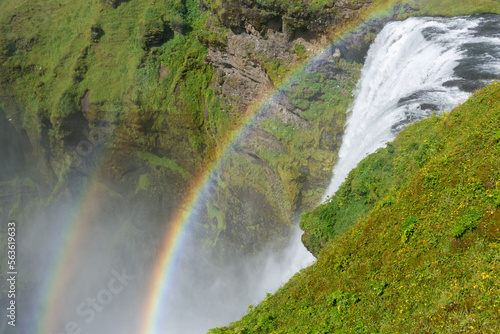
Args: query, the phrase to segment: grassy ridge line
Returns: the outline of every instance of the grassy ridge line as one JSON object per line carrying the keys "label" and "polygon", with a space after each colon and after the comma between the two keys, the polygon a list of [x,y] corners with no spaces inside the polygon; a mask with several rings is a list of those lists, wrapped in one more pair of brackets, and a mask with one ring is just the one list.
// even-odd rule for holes
{"label": "grassy ridge line", "polygon": [[[323,251],[317,263],[295,275],[287,284],[252,310],[242,320],[227,327],[211,330],[210,334],[245,333],[422,333],[428,332],[445,333],[467,332],[476,333],[495,333],[500,331],[500,285],[499,281],[500,251],[500,97],[500,85],[496,83],[472,95],[467,102],[445,115],[424,120],[407,128],[394,141],[394,175],[399,181],[387,194],[391,201],[378,201],[373,210],[346,233],[337,237],[331,245]],[[387,147],[373,156],[384,156]]]}
{"label": "grassy ridge line", "polygon": [[496,14],[500,14],[500,6],[497,0],[476,0],[472,1],[462,0],[446,0],[442,1],[428,0],[413,0],[408,2],[411,6],[413,4],[420,9],[419,15],[435,15],[451,17],[462,15],[472,15],[488,13]]}

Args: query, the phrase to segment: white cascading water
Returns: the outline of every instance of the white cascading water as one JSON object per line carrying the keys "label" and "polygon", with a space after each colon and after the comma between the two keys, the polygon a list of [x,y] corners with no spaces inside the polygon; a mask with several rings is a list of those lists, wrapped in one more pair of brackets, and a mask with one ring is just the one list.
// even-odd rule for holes
{"label": "white cascading water", "polygon": [[339,159],[333,171],[333,177],[323,199],[333,195],[352,169],[365,157],[395,138],[396,134],[406,125],[436,112],[449,111],[464,101],[471,95],[471,91],[500,76],[500,19],[492,14],[483,16],[450,18],[411,18],[401,22],[393,22],[386,25],[370,47],[356,92],[356,96],[347,125],[339,153]]}

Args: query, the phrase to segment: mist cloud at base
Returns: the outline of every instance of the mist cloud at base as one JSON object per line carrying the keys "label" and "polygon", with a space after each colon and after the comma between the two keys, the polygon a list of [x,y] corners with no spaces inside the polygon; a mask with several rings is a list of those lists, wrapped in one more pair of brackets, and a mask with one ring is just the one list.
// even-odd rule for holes
{"label": "mist cloud at base", "polygon": [[[139,333],[141,328],[153,271],[163,239],[163,225],[156,223],[164,217],[149,217],[147,207],[139,208],[129,203],[117,204],[116,200],[109,200],[104,197],[88,208],[82,203],[83,195],[65,198],[47,206],[43,200],[34,204],[26,197],[26,207],[18,210],[23,213],[16,220],[18,227],[18,264],[17,325],[15,329],[7,325],[5,316],[0,323],[1,333],[35,333],[48,312],[52,312],[53,325],[47,334],[75,333],[81,330],[80,334],[118,333],[123,334]],[[162,333],[196,334],[205,333],[208,329],[234,321],[246,313],[248,306],[263,300],[266,294],[275,290],[303,266],[312,262],[313,258],[300,244],[300,230],[294,226],[288,248],[280,252],[266,250],[258,254],[220,263],[203,254],[203,250],[195,238],[187,242],[182,246],[172,280],[163,299],[163,307],[159,327]],[[127,285],[122,284],[117,276],[128,277]],[[46,196],[41,192],[33,197]],[[2,293],[2,305],[6,301]],[[52,284],[56,284],[55,289],[51,290]],[[149,223],[154,218],[158,221]]]}
{"label": "mist cloud at base", "polygon": [[[78,242],[80,247],[70,260],[69,266],[62,268],[60,273],[54,276],[54,260],[60,255],[56,245],[65,237],[62,233],[71,216],[72,208],[64,205],[52,208],[41,217],[33,221],[32,226],[24,225],[19,242],[19,279],[22,284],[19,289],[18,333],[34,332],[43,311],[57,295],[46,295],[53,280],[60,280],[63,274],[66,278],[66,285],[57,287],[62,296],[55,309],[56,324],[49,334],[70,333],[65,330],[70,323],[75,323],[82,333],[138,333],[143,319],[152,268],[151,253],[135,254],[134,262],[126,261],[133,247],[126,242],[134,242],[130,239],[114,244],[110,243],[123,222],[109,220],[104,224],[90,227]],[[278,254],[265,251],[241,261],[230,263],[214,265],[198,254],[195,245],[186,245],[164,301],[163,318],[160,325],[163,333],[205,333],[208,329],[234,321],[246,313],[247,307],[264,299],[266,294],[274,291],[303,266],[311,263],[314,259],[300,244],[300,231],[295,227],[288,249]],[[118,276],[127,276],[127,286],[120,282]]]}

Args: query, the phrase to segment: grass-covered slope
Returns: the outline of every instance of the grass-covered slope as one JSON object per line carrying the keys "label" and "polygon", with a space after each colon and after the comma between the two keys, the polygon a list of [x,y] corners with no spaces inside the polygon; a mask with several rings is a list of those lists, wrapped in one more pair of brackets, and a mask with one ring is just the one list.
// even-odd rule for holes
{"label": "grass-covered slope", "polygon": [[[499,333],[500,326],[500,85],[496,83],[476,93],[465,103],[448,114],[429,118],[409,127],[398,136],[392,145],[379,151],[364,161],[349,177],[351,184],[373,179],[386,188],[383,199],[380,192],[367,186],[366,191],[355,193],[365,202],[373,202],[372,209],[344,234],[337,235],[320,254],[317,263],[295,275],[288,283],[252,310],[241,320],[223,328],[215,329],[209,333],[459,333]],[[321,208],[334,210],[339,201],[332,201]],[[382,162],[387,163],[388,169],[376,165]]]}
{"label": "grass-covered slope", "polygon": [[[396,178],[394,169],[396,156],[394,147],[392,143],[388,143],[387,147],[361,161],[355,170],[350,172],[348,176],[335,195],[330,197],[325,203],[321,204],[313,210],[303,214],[300,224],[301,229],[306,232],[302,238],[304,245],[316,256],[328,243],[333,237],[344,232],[356,223],[360,216],[368,213],[376,203],[380,205],[390,204],[394,199],[389,193],[390,189],[400,180]],[[422,145],[415,143],[410,150],[418,165],[419,156],[424,157],[428,146],[427,144]]]}
{"label": "grass-covered slope", "polygon": [[[229,116],[222,112],[225,106],[214,97],[214,70],[202,61],[208,49],[199,41],[208,42],[214,38],[208,25],[208,13],[201,13],[198,2],[166,0],[153,2],[96,0],[84,2],[62,1],[16,1],[1,4],[0,59],[2,89],[13,96],[25,112],[20,121],[13,117],[32,136],[46,133],[52,142],[63,142],[67,146],[74,144],[67,138],[99,122],[131,125],[124,135],[129,145],[142,148],[152,146],[151,132],[160,138],[162,149],[171,151],[171,155],[189,169],[195,169],[188,161],[181,161],[185,151],[197,156],[196,148],[203,144],[211,146],[211,137],[206,138],[200,128],[204,121],[203,117],[222,134],[228,125]],[[169,123],[170,134],[165,134],[164,123]]]}

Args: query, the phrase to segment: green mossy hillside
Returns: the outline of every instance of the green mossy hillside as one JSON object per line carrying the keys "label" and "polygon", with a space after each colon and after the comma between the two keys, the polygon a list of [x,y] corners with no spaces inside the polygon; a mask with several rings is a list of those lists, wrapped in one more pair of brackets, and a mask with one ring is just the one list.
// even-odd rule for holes
{"label": "green mossy hillside", "polygon": [[[200,160],[190,167],[185,160],[185,152],[193,152],[192,156],[200,156],[196,150],[201,144],[206,145],[208,154],[214,149],[213,135],[224,136],[229,124],[229,114],[222,109],[231,110],[214,96],[214,69],[204,64],[203,59],[208,50],[199,40],[218,39],[217,34],[224,32],[214,27],[208,28],[208,13],[202,13],[196,1],[179,1],[167,0],[151,2],[127,1],[94,1],[79,3],[68,1],[28,1],[2,3],[0,63],[2,67],[0,77],[5,94],[12,94],[24,111],[20,126],[24,127],[32,137],[48,135],[53,143],[65,146],[77,145],[70,138],[80,136],[81,132],[104,120],[113,124],[126,124],[127,143],[134,146],[145,146],[160,137],[164,150],[175,144],[181,153],[173,152],[174,157],[191,170],[200,166]],[[203,116],[207,119],[207,128],[215,128],[208,137],[200,127],[204,124]],[[165,125],[172,122],[172,135],[165,133]]]}
{"label": "green mossy hillside", "polygon": [[[98,182],[120,195],[120,201],[108,198],[108,207],[126,206],[142,231],[156,231],[174,211],[194,178],[216,157],[219,144],[238,124],[238,115],[222,100],[216,69],[204,61],[209,45],[224,45],[225,28],[216,25],[197,0],[123,1],[35,1],[0,2],[0,104],[6,112],[3,122],[9,122],[29,144],[25,151],[26,165],[32,167],[37,190],[45,195],[36,199],[28,194],[19,194],[17,201],[6,201],[4,210],[0,211],[0,222],[4,223],[10,219],[28,221],[29,203],[36,203],[42,210],[70,198],[78,198],[90,183]],[[9,184],[2,181],[0,188],[10,189]],[[149,243],[144,243],[144,248],[155,248]]]}
{"label": "green mossy hillside", "polygon": [[[273,295],[269,296],[242,319],[227,327],[210,330],[210,334],[246,333],[498,333],[500,329],[500,85],[496,83],[477,92],[464,104],[441,116],[434,116],[410,126],[398,135],[394,143],[369,157],[349,176],[351,185],[364,180],[373,180],[387,189],[382,192],[370,187],[350,186],[363,204],[373,203],[360,218],[345,233],[336,235],[320,253],[317,263],[301,271]],[[335,211],[339,202],[332,200],[320,209]],[[387,168],[376,167],[381,162],[388,163]],[[336,194],[343,196],[349,193],[345,191]]]}
{"label": "green mossy hillside", "polygon": [[[339,234],[343,233],[355,224],[360,217],[368,212],[376,205],[390,205],[395,200],[389,192],[400,180],[395,177],[394,171],[396,155],[393,143],[388,143],[387,147],[378,150],[376,154],[371,155],[359,163],[356,169],[351,171],[336,193],[313,210],[303,214],[300,224],[301,229],[306,232],[301,239],[310,252],[317,256],[321,250],[327,246],[329,241]],[[420,145],[414,144],[411,154],[419,151]],[[421,150],[425,150],[428,145],[422,145]]]}

